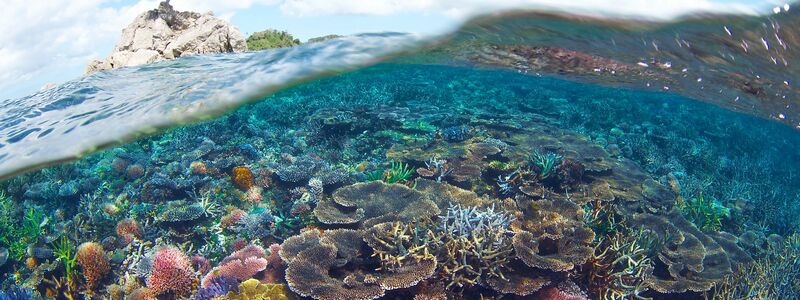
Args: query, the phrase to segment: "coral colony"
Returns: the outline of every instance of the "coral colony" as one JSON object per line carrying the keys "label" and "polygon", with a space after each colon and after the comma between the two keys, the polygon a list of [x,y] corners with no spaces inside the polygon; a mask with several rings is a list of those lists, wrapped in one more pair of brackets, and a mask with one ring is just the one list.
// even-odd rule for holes
{"label": "coral colony", "polygon": [[[797,206],[790,201],[800,190],[797,166],[798,152],[781,152],[798,139],[771,127],[750,131],[752,120],[696,102],[628,91],[610,93],[608,89],[509,73],[438,66],[381,65],[356,72],[300,85],[213,120],[177,128],[71,162],[22,175],[0,183],[0,268],[3,291],[0,299],[378,299],[798,299],[800,276]],[[557,101],[561,97],[576,97],[571,101]]]}

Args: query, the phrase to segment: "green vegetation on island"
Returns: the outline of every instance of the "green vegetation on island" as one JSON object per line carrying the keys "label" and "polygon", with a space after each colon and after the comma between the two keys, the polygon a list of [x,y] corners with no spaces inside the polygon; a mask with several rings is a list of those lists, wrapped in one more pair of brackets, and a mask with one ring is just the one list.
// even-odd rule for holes
{"label": "green vegetation on island", "polygon": [[248,50],[253,51],[257,51],[267,49],[289,47],[296,46],[301,44],[300,40],[294,37],[286,31],[270,30],[265,30],[263,31],[255,32],[248,37],[246,41]]}

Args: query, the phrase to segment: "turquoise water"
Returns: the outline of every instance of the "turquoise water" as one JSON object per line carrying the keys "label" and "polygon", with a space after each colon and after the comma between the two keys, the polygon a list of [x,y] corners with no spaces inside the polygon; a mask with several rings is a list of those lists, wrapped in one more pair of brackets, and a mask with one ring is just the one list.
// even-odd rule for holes
{"label": "turquoise water", "polygon": [[[745,29],[772,33],[789,47],[770,54],[790,58],[796,38],[786,31],[764,29],[764,24],[797,22],[789,15],[756,18],[730,16],[683,20],[667,24],[646,24],[521,13],[472,21],[444,42],[423,45],[404,35],[383,35],[362,48],[370,55],[317,64],[277,79],[268,74],[285,72],[276,62],[257,55],[197,57],[156,65],[108,72],[27,99],[42,104],[55,98],[65,116],[98,104],[102,125],[76,116],[84,126],[74,129],[48,122],[50,109],[16,113],[25,117],[0,128],[5,135],[0,162],[6,175],[107,146],[80,159],[16,175],[0,183],[0,271],[4,296],[17,292],[61,299],[104,297],[115,299],[246,299],[249,292],[275,299],[425,299],[795,299],[799,297],[800,209],[800,138],[794,125],[793,87],[782,81],[795,75],[793,65],[763,64],[764,52],[727,49],[737,63],[712,61],[706,50],[726,44],[716,37],[729,36],[719,25],[742,28],[740,40],[751,37]],[[303,64],[302,56],[336,58],[336,52],[353,46],[340,44],[265,53]],[[130,79],[173,74],[186,65],[184,84],[148,89]],[[693,49],[647,43],[680,35]],[[118,103],[122,91],[127,92],[121,114],[104,114],[103,103]],[[72,149],[61,149],[59,141],[98,134]],[[179,119],[163,118],[164,107],[186,107]],[[35,123],[49,125],[21,137],[10,134]],[[381,56],[413,46],[422,47],[398,57]],[[383,50],[388,38],[405,46]],[[20,150],[53,152],[47,159]],[[114,87],[121,79],[129,86],[124,91]],[[759,82],[746,77],[759,69]],[[58,132],[56,140],[38,132]],[[630,50],[613,55],[611,47]]]}

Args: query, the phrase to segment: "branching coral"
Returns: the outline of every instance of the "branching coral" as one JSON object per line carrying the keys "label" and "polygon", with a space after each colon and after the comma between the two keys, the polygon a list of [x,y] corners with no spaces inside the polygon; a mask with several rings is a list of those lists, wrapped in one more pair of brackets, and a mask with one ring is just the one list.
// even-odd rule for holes
{"label": "branching coral", "polygon": [[432,261],[439,275],[445,280],[447,289],[464,288],[476,285],[485,277],[496,277],[507,280],[502,270],[513,256],[508,227],[513,218],[507,214],[490,208],[486,210],[480,210],[474,207],[451,206],[446,213],[437,222],[422,220],[410,223],[391,222],[379,224],[369,229],[364,240],[372,247],[375,253],[381,260],[383,269],[391,271]]}
{"label": "branching coral", "polygon": [[110,270],[110,264],[105,252],[100,244],[91,242],[87,242],[82,244],[78,247],[75,255],[75,259],[78,265],[82,268],[84,277],[86,280],[86,284],[89,289],[93,289],[108,273]]}
{"label": "branching coral", "polygon": [[265,238],[269,236],[273,233],[272,229],[275,222],[275,217],[268,211],[266,210],[259,213],[243,214],[235,226],[230,227],[233,231],[241,233],[251,238],[256,239]]}
{"label": "branching coral", "polygon": [[148,273],[146,282],[148,288],[153,295],[158,295],[171,294],[176,297],[188,296],[197,284],[197,280],[189,258],[179,249],[175,247],[163,247],[154,252],[150,260],[150,270]]}
{"label": "branching coral", "polygon": [[677,197],[678,200],[676,204],[681,210],[686,218],[693,223],[699,228],[704,231],[719,231],[721,228],[723,218],[730,217],[730,211],[728,209],[712,199],[706,200],[701,192],[695,199],[691,199],[687,201],[679,201],[683,198]]}
{"label": "branching coral", "polygon": [[116,232],[119,237],[127,244],[131,242],[135,239],[141,239],[142,237],[141,227],[139,225],[134,219],[123,219],[118,222],[116,228]]}
{"label": "branching coral", "polygon": [[552,152],[542,153],[538,151],[534,151],[528,159],[530,164],[537,167],[539,177],[543,179],[547,178],[554,173],[554,171],[561,162],[564,156]]}
{"label": "branching coral", "polygon": [[748,266],[743,266],[732,274],[726,277],[724,281],[717,283],[711,293],[711,298],[717,300],[773,299],[796,299],[800,293],[800,244],[800,234],[795,234],[785,239],[783,243],[770,248],[765,256],[756,260]]}
{"label": "branching coral", "polygon": [[648,236],[643,231],[633,235],[618,233],[607,239],[601,239],[594,248],[594,253],[587,263],[579,268],[575,275],[585,278],[590,292],[595,298],[605,300],[630,299],[648,299],[643,294],[649,290],[645,284],[645,279],[652,273],[653,263],[645,246]]}

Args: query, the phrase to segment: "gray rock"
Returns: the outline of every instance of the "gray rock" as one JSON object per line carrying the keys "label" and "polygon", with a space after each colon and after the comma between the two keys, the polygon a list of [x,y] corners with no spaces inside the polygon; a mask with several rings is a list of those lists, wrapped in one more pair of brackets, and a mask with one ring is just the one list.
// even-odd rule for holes
{"label": "gray rock", "polygon": [[86,69],[87,75],[98,71],[130,66],[146,64],[164,60],[177,58],[186,55],[231,52],[241,52],[247,50],[246,41],[240,31],[227,22],[217,18],[210,13],[202,14],[191,12],[177,12],[167,1],[160,4],[158,9],[151,10],[140,15],[129,26],[123,30],[122,35],[113,52],[104,60],[94,60],[89,63]]}

